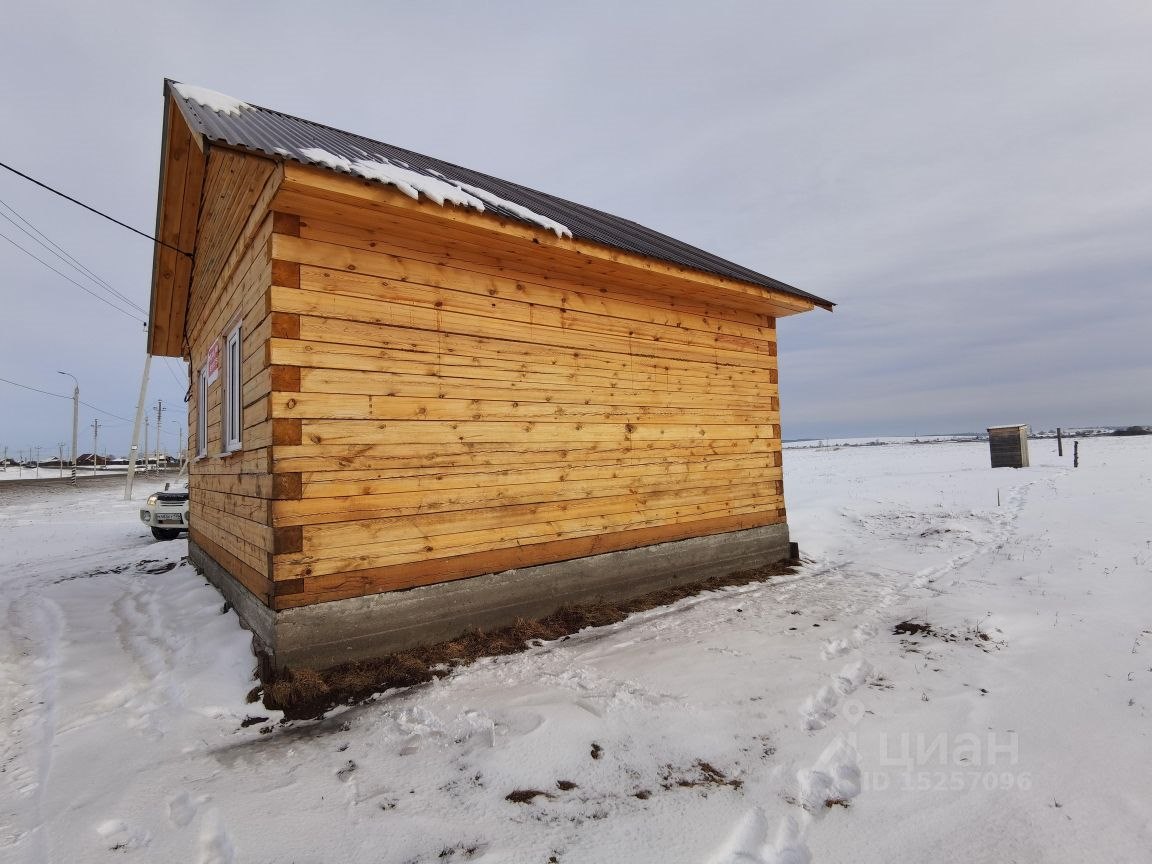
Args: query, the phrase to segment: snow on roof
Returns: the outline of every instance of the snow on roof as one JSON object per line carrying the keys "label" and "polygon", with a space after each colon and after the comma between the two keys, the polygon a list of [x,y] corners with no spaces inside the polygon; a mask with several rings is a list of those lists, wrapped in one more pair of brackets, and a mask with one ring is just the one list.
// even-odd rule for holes
{"label": "snow on roof", "polygon": [[440,204],[445,202],[526,222],[569,238],[598,243],[679,266],[751,283],[831,309],[831,302],[632,221],[518,184],[409,150],[242,101],[203,88],[168,81],[174,97],[186,102],[185,118],[195,132],[209,141],[343,172],[391,185],[416,199],[422,196]]}
{"label": "snow on roof", "polygon": [[471,193],[489,204],[503,208],[512,212],[524,220],[538,224],[562,237],[573,237],[570,229],[560,223],[534,212],[528,208],[502,198],[482,188],[460,182],[459,187],[465,191]]}
{"label": "snow on roof", "polygon": [[210,89],[181,83],[174,83],[173,86],[181,96],[204,107],[217,112],[239,117],[241,109],[252,107],[247,103]]}
{"label": "snow on roof", "polygon": [[421,194],[442,206],[447,202],[481,211],[486,210],[485,203],[508,210],[520,218],[555,232],[560,237],[572,237],[571,232],[566,226],[479,187],[451,180],[440,172],[432,171],[426,174],[415,171],[399,160],[394,161],[380,155],[352,160],[318,147],[306,147],[297,149],[298,155],[307,161],[315,162],[337,170],[355,174],[393,186],[414,199],[419,200]]}

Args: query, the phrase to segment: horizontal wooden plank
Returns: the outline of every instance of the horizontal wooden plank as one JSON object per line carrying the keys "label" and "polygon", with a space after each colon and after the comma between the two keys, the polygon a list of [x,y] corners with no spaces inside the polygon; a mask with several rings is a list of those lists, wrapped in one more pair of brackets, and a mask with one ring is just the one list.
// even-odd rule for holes
{"label": "horizontal wooden plank", "polygon": [[635,389],[610,385],[601,378],[599,385],[541,382],[529,372],[511,373],[522,380],[494,380],[482,370],[477,370],[476,377],[429,376],[323,368],[275,367],[296,369],[297,375],[291,386],[274,388],[286,393],[361,394],[413,399],[466,398],[470,400],[493,400],[542,403],[557,405],[589,405],[598,400],[600,405],[693,409],[703,412],[718,410],[776,410],[776,385],[764,383],[761,394],[753,396],[716,393],[706,387],[688,392],[675,384]]}
{"label": "horizontal wooden plank", "polygon": [[254,474],[219,474],[199,471],[194,468],[200,462],[193,462],[190,466],[190,474],[196,476],[195,487],[217,493],[255,498],[270,499],[274,475],[266,473]]}
{"label": "horizontal wooden plank", "polygon": [[417,451],[389,444],[315,444],[311,442],[276,447],[275,471],[320,471],[345,469],[382,470],[419,469],[447,470],[518,466],[533,464],[566,465],[578,462],[582,464],[624,464],[633,460],[665,456],[669,458],[705,458],[762,453],[780,453],[779,439],[734,438],[721,440],[677,441],[625,441],[616,443],[599,441],[562,442],[554,441],[488,442],[455,442],[438,444],[434,451],[423,448]]}
{"label": "horizontal wooden plank", "polygon": [[271,448],[259,448],[251,446],[247,449],[225,456],[214,454],[210,448],[208,456],[192,460],[189,465],[189,473],[194,476],[209,475],[216,477],[236,476],[238,480],[246,480],[254,475],[267,475],[272,471]]}
{"label": "horizontal wooden plank", "polygon": [[191,524],[239,560],[241,560],[255,572],[267,575],[270,562],[269,551],[247,541],[236,533],[226,524],[228,520],[209,508],[193,507]]}
{"label": "horizontal wooden plank", "polygon": [[237,557],[215,541],[210,533],[211,529],[204,526],[194,527],[189,530],[189,539],[199,546],[234,578],[252,593],[265,605],[271,608],[273,601],[273,583],[266,575]]}
{"label": "horizontal wooden plank", "polygon": [[603,442],[621,445],[627,442],[664,441],[709,441],[729,439],[778,439],[778,426],[771,424],[714,424],[658,422],[624,423],[513,421],[472,421],[429,423],[419,421],[323,420],[302,420],[303,441],[314,444],[409,444],[429,448],[458,443],[520,443],[546,441],[553,445],[583,442]]}
{"label": "horizontal wooden plank", "polygon": [[[302,192],[313,200],[322,198],[378,212],[403,214],[416,221],[427,222],[431,231],[448,230],[472,234],[487,246],[497,236],[540,247],[540,254],[552,253],[580,263],[588,272],[601,272],[613,279],[621,279],[626,271],[654,285],[668,285],[670,290],[685,290],[688,285],[696,293],[713,295],[731,304],[739,303],[773,315],[786,315],[811,309],[811,303],[795,296],[627,252],[588,241],[564,239],[516,220],[509,220],[492,213],[477,213],[457,208],[442,208],[415,201],[381,184],[340,176],[321,169],[286,163],[282,193]],[[283,206],[284,196],[279,193],[273,206],[292,212],[292,208]]]}
{"label": "horizontal wooden plank", "polygon": [[[724,366],[767,369],[776,367],[776,359],[774,353],[751,351],[734,345],[694,346],[656,337],[634,336],[570,329],[545,323],[511,321],[427,306],[410,305],[275,286],[270,289],[272,310],[319,318],[426,331],[442,339],[447,333],[548,346],[555,349],[584,350],[594,338],[596,350],[625,356],[680,360]],[[302,325],[302,338],[314,338],[304,334]]]}
{"label": "horizontal wooden plank", "polygon": [[[320,556],[305,551],[304,555],[277,556],[275,565],[276,579],[311,577],[373,567],[439,560],[443,562],[462,556],[565,539],[610,535],[640,528],[655,528],[714,518],[730,518],[752,514],[781,512],[780,498],[737,502],[702,502],[661,509],[640,515],[635,513],[605,512],[595,516],[543,524],[534,522],[500,528],[458,532],[453,534],[432,535],[422,540],[402,540],[372,543],[332,550]],[[314,530],[306,527],[305,534]]]}
{"label": "horizontal wooden plank", "polygon": [[309,471],[301,474],[301,497],[336,497],[344,495],[369,495],[402,492],[513,486],[524,484],[575,482],[590,480],[613,479],[623,482],[632,477],[644,477],[657,473],[670,477],[682,477],[704,473],[711,477],[714,472],[748,472],[770,479],[778,479],[780,470],[775,453],[762,453],[738,458],[677,458],[670,456],[655,458],[639,457],[633,460],[576,460],[563,464],[525,467],[521,464],[496,470],[471,466],[456,469],[414,468],[386,471],[377,470]]}
{"label": "horizontal wooden plank", "polygon": [[708,536],[780,523],[784,520],[775,511],[767,510],[736,516],[722,516],[671,525],[660,525],[619,532],[558,540],[468,554],[448,559],[423,560],[406,564],[361,569],[305,578],[299,583],[303,589],[297,594],[277,596],[276,609],[284,609],[449,581],[511,569],[567,560],[695,537]]}
{"label": "horizontal wooden plank", "polygon": [[573,351],[559,351],[544,346],[465,336],[433,338],[421,331],[295,316],[298,327],[305,331],[305,339],[272,339],[269,347],[271,363],[319,369],[388,373],[434,379],[442,377],[529,382],[547,386],[636,388],[753,396],[776,395],[777,369],[757,369],[615,355],[589,346]]}
{"label": "horizontal wooden plank", "polygon": [[[465,422],[482,422],[531,421],[545,423],[558,421],[627,424],[668,423],[681,424],[699,419],[713,425],[744,425],[770,424],[778,416],[770,401],[753,408],[738,409],[706,399],[695,411],[679,406],[663,407],[540,401],[518,401],[481,398],[408,398],[392,395],[303,393],[275,393],[271,395],[272,416],[308,420],[390,420],[432,423],[442,421]],[[592,393],[588,400],[610,398],[611,394]]]}
{"label": "horizontal wooden plank", "polygon": [[[194,524],[198,519],[214,525],[222,531],[233,537],[240,539],[254,549],[264,552],[271,552],[273,548],[273,530],[269,523],[264,521],[255,521],[220,509],[207,503],[204,498],[218,493],[204,493],[203,496],[190,495],[190,517]],[[255,566],[259,566],[256,561],[250,561]],[[262,501],[263,506],[267,506],[267,501]],[[262,499],[248,499],[252,501],[259,501]]]}
{"label": "horizontal wooden plank", "polygon": [[[361,345],[369,348],[411,351],[432,355],[505,359],[546,367],[557,363],[587,370],[636,371],[663,373],[681,369],[684,373],[721,381],[729,372],[737,378],[759,380],[765,371],[779,368],[775,354],[698,349],[664,350],[660,342],[614,338],[602,340],[584,338],[552,328],[546,330],[508,324],[491,326],[477,316],[451,315],[449,321],[421,309],[410,315],[401,307],[391,316],[382,308],[365,301],[367,308],[350,304],[335,315],[316,299],[316,293],[276,288],[289,297],[292,314],[301,314],[300,339],[339,345]],[[411,359],[428,361],[428,356]]]}
{"label": "horizontal wooden plank", "polygon": [[515,276],[531,286],[538,285],[579,293],[618,298],[662,311],[669,310],[710,318],[721,318],[754,326],[774,326],[773,313],[747,301],[747,295],[735,295],[681,279],[669,279],[613,265],[599,266],[594,259],[515,238],[507,238],[492,232],[479,232],[448,219],[433,221],[413,219],[410,213],[348,205],[284,190],[277,201],[292,201],[293,212],[301,213],[301,232],[317,231],[337,235],[331,242],[346,244],[348,239],[375,244],[384,251],[403,246],[402,257],[417,257],[413,253],[431,254],[431,260],[473,269],[480,265],[483,271]]}
{"label": "horizontal wooden plank", "polygon": [[493,548],[519,542],[529,537],[544,536],[557,537],[575,533],[625,529],[643,521],[679,521],[701,512],[735,510],[742,506],[777,507],[783,504],[773,484],[771,490],[761,488],[672,490],[601,497],[593,499],[515,505],[477,510],[412,515],[394,519],[368,519],[304,526],[303,555],[287,557],[285,564],[313,565],[325,558],[346,557],[352,548],[358,556],[395,555],[405,557],[454,555],[461,545],[480,544]]}
{"label": "horizontal wooden plank", "polygon": [[214,491],[204,488],[204,484],[198,483],[190,487],[190,499],[192,503],[205,505],[225,514],[236,516],[265,525],[270,523],[271,517],[270,499],[265,497],[251,497],[231,492]]}
{"label": "horizontal wooden plank", "polygon": [[670,311],[660,315],[649,309],[643,316],[619,317],[629,308],[623,302],[603,294],[596,303],[561,302],[553,293],[507,274],[493,275],[389,254],[385,255],[324,242],[273,235],[272,256],[300,264],[300,288],[340,296],[350,296],[393,304],[422,306],[521,323],[663,340],[704,347],[728,347],[755,352],[775,352],[775,328],[723,327],[723,321],[683,315]]}
{"label": "horizontal wooden plank", "polygon": [[472,511],[518,505],[614,497],[622,494],[643,497],[657,493],[673,491],[686,494],[693,490],[715,490],[722,487],[726,493],[735,495],[752,483],[764,491],[782,495],[780,468],[760,471],[722,471],[666,472],[655,470],[625,478],[608,477],[511,484],[495,482],[444,489],[419,489],[327,497],[313,496],[299,500],[276,501],[273,522],[278,526],[332,523],[356,519],[387,519],[433,513]]}

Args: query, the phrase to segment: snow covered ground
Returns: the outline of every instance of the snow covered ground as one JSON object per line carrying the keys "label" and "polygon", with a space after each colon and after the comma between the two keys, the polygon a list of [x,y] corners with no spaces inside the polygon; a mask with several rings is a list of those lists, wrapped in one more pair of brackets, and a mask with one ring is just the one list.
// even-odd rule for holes
{"label": "snow covered ground", "polygon": [[785,450],[815,448],[873,446],[895,444],[911,444],[953,442],[963,441],[968,442],[977,440],[977,433],[967,433],[965,434],[910,436],[889,436],[841,438],[805,439],[782,442]]}
{"label": "snow covered ground", "polygon": [[[185,542],[155,543],[117,489],[48,490],[0,500],[0,861],[94,863],[120,853],[133,860],[172,862],[732,862],[1148,862],[1152,847],[1152,442],[1137,438],[1093,440],[1081,447],[1081,468],[1055,458],[1055,444],[1033,442],[1030,470],[989,469],[986,444],[952,443],[790,451],[785,458],[792,531],[810,562],[790,577],[693,598],[512,656],[485,660],[429,686],[393,693],[315,724],[288,724],[243,699],[253,684],[248,639],[217,593],[182,562]],[[929,632],[894,634],[895,625],[911,621]]]}

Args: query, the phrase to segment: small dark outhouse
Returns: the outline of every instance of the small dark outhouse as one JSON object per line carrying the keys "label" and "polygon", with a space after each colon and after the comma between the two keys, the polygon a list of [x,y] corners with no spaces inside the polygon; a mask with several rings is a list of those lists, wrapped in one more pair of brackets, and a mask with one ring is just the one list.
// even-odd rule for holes
{"label": "small dark outhouse", "polygon": [[1020,468],[1029,466],[1028,441],[1029,426],[1025,424],[1013,424],[1001,426],[988,427],[988,433],[991,457],[991,467],[1007,467]]}

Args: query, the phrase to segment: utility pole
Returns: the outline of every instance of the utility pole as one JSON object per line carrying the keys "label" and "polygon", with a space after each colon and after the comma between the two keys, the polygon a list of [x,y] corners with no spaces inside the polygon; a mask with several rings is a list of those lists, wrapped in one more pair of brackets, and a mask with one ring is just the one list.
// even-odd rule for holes
{"label": "utility pole", "polygon": [[63,479],[63,451],[64,445],[62,442],[58,444],[58,458],[59,478]]}
{"label": "utility pole", "polygon": [[143,451],[144,457],[144,472],[146,475],[150,473],[149,456],[149,430],[150,416],[145,413],[144,420],[144,447]]}
{"label": "utility pole", "polygon": [[93,426],[94,442],[92,455],[93,461],[93,466],[92,471],[94,477],[96,473],[96,468],[98,448],[98,433],[99,423],[98,419],[93,419]]}
{"label": "utility pole", "polygon": [[36,477],[39,478],[40,458],[40,447],[36,447],[35,465]]}
{"label": "utility pole", "polygon": [[132,441],[130,447],[128,471],[126,477],[125,492],[124,496],[125,500],[131,500],[134,475],[139,453],[139,435],[142,416],[146,417],[145,402],[150,369],[151,355],[146,352],[145,362],[136,412],[134,421]]}
{"label": "utility pole", "polygon": [[76,480],[76,469],[78,438],[78,419],[79,397],[79,388],[77,379],[70,373],[61,371],[57,374],[63,374],[72,378],[74,382],[73,399],[73,413],[72,436],[71,461],[71,476],[73,485],[75,486]]}
{"label": "utility pole", "polygon": [[156,409],[157,415],[157,428],[156,439],[157,461],[157,468],[160,469],[159,460],[162,449],[161,445],[162,423],[163,405],[162,400],[158,400]]}

